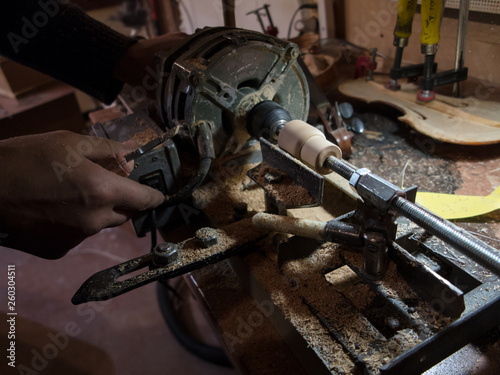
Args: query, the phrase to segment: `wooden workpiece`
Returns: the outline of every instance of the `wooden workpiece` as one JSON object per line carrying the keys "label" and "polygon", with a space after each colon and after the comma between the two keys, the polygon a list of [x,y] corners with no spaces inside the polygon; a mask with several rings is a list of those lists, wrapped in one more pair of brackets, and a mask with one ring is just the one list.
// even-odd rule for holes
{"label": "wooden workpiece", "polygon": [[427,103],[420,102],[417,98],[417,94],[420,89],[415,83],[405,83],[401,80],[401,90],[393,91],[385,88],[384,83],[390,79],[386,76],[379,76],[377,81],[367,81],[363,78],[342,83],[339,87],[340,92],[347,96],[365,101],[369,103],[382,103],[398,109],[403,115],[398,119],[408,124],[421,133],[440,141],[468,145],[494,144],[500,142],[500,103],[492,101],[481,100],[475,97],[457,98],[436,94],[435,100]]}
{"label": "wooden workpiece", "polygon": [[325,161],[330,155],[338,158],[342,158],[342,153],[339,147],[327,140],[324,134],[319,130],[301,120],[293,120],[285,124],[278,137],[278,144],[280,148],[290,153],[291,155],[300,160],[321,174],[329,174],[331,171],[323,166]]}

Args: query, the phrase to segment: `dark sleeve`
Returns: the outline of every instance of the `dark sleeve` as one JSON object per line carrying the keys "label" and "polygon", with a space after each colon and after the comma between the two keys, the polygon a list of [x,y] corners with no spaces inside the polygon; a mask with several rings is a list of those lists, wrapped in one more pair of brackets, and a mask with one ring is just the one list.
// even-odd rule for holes
{"label": "dark sleeve", "polygon": [[136,41],[117,32],[88,16],[79,8],[70,4],[65,0],[0,0],[0,54],[10,59],[47,74],[71,85],[106,103],[112,103],[124,84],[111,76],[112,69],[125,52],[128,47]]}

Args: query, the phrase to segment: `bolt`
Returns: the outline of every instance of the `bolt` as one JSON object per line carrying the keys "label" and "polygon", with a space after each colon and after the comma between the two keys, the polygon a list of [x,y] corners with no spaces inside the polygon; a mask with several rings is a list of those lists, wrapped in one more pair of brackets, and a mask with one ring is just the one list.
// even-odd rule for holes
{"label": "bolt", "polygon": [[204,73],[200,71],[196,71],[192,73],[191,77],[191,81],[193,85],[200,85],[206,82],[206,78]]}
{"label": "bolt", "polygon": [[195,240],[198,245],[204,248],[207,248],[217,244],[218,242],[218,238],[217,231],[212,228],[206,227],[200,229],[196,231],[195,236]]}
{"label": "bolt", "polygon": [[299,55],[300,54],[299,50],[295,47],[290,47],[286,52],[285,57],[289,60],[296,59]]}
{"label": "bolt", "polygon": [[153,262],[157,265],[167,265],[176,261],[179,255],[178,251],[178,247],[176,244],[167,242],[157,245],[153,250],[154,257]]}
{"label": "bolt", "polygon": [[152,159],[153,162],[157,162],[159,160],[158,157],[154,156]]}
{"label": "bolt", "polygon": [[265,182],[271,184],[275,184],[280,183],[283,179],[283,174],[280,173],[275,171],[269,171],[271,172],[267,172],[264,177]]}

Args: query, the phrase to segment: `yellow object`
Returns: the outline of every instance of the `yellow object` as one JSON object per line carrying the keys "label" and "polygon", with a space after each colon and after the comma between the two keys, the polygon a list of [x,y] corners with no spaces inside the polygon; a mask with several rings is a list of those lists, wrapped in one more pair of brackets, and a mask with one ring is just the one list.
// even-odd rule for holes
{"label": "yellow object", "polygon": [[421,14],[422,30],[420,40],[421,44],[431,45],[438,44],[440,36],[440,26],[442,11],[443,4],[443,0],[422,0],[421,5]]}
{"label": "yellow object", "polygon": [[500,186],[488,196],[474,196],[421,192],[417,192],[416,202],[430,210],[445,219],[459,219],[472,217],[482,215],[500,209]]}
{"label": "yellow object", "polygon": [[416,9],[417,4],[417,0],[399,0],[398,7],[397,16],[397,20],[394,32],[395,37],[402,38],[409,38],[411,34],[412,30],[412,24],[414,17]]}

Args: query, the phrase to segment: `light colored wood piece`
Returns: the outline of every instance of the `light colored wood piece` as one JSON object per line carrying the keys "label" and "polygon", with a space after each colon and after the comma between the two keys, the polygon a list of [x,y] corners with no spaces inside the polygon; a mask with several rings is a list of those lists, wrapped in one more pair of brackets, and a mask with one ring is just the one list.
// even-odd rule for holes
{"label": "light colored wood piece", "polygon": [[464,99],[445,96],[437,94],[434,101],[427,103],[420,102],[416,98],[419,87],[411,83],[402,83],[400,91],[392,91],[385,88],[383,84],[372,81],[367,81],[361,79],[342,83],[338,89],[345,95],[363,100],[369,103],[378,102],[395,107],[404,114],[399,120],[405,122],[421,133],[438,140],[450,143],[469,145],[475,145],[492,144],[500,142],[500,103],[489,101],[482,101],[476,98],[470,97]]}

